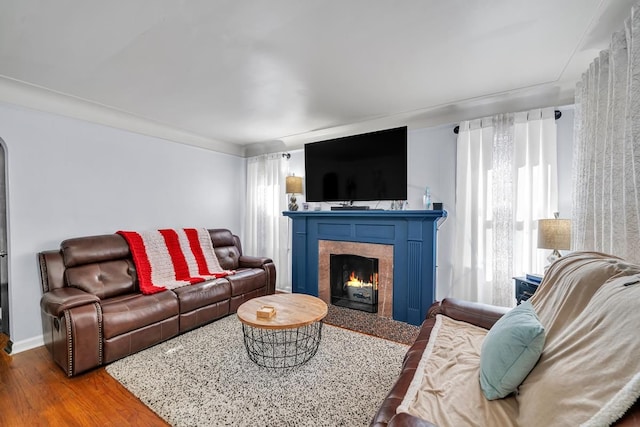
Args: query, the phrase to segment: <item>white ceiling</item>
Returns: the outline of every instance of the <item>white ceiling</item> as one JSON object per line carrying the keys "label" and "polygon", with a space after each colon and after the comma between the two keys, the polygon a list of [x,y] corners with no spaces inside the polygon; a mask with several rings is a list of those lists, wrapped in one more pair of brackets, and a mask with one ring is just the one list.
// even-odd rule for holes
{"label": "white ceiling", "polygon": [[301,147],[304,142],[406,124],[413,127],[433,126],[508,111],[572,104],[575,84],[599,51],[607,47],[612,33],[621,30],[635,0],[135,0],[2,0],[0,7],[0,100],[238,155]]}

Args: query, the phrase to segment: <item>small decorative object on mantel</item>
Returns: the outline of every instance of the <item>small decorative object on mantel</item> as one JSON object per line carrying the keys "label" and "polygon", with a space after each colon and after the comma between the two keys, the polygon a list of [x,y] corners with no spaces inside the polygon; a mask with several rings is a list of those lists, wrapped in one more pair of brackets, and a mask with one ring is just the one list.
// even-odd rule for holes
{"label": "small decorative object on mantel", "polygon": [[423,198],[423,208],[426,210],[432,210],[431,193],[430,188],[427,186],[424,193]]}
{"label": "small decorative object on mantel", "polygon": [[404,200],[393,200],[392,202],[391,200],[390,210],[404,210],[407,208],[408,204],[408,202]]}
{"label": "small decorative object on mantel", "polygon": [[287,176],[285,184],[286,189],[286,193],[291,194],[289,203],[288,207],[290,211],[297,211],[298,209],[297,200],[295,194],[303,194],[303,182],[302,177],[298,177],[294,175],[291,176]]}
{"label": "small decorative object on mantel", "polygon": [[271,306],[266,306],[266,305],[259,308],[256,313],[258,319],[269,319],[275,316],[276,312],[276,311],[275,307]]}

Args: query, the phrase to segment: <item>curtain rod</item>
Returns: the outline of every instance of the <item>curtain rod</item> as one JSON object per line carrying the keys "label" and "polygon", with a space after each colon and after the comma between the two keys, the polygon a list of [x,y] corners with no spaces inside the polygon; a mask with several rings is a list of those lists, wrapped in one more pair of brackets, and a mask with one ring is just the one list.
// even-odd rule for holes
{"label": "curtain rod", "polygon": [[[556,120],[560,119],[562,115],[561,111],[557,110],[555,110],[554,113],[555,120]],[[453,130],[454,134],[458,134],[459,132],[459,125],[456,125]]]}

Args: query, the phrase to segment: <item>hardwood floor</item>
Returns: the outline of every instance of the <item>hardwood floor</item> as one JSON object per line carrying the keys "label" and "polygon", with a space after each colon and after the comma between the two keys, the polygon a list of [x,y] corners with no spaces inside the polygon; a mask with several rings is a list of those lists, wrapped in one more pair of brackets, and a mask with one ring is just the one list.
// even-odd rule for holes
{"label": "hardwood floor", "polygon": [[3,350],[7,341],[7,336],[0,333],[0,427],[43,426],[169,426],[166,423],[111,377],[102,367],[73,378],[68,378],[63,372],[51,359],[46,349],[41,347],[13,355],[7,355]]}

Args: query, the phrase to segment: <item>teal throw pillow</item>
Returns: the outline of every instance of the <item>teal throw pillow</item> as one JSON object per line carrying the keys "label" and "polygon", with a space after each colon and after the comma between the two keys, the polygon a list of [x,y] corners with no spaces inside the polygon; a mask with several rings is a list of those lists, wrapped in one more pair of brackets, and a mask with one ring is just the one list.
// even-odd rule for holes
{"label": "teal throw pillow", "polygon": [[505,314],[495,323],[486,336],[482,345],[480,357],[480,384],[483,393],[488,400],[492,400],[502,398],[515,391],[533,368],[541,356],[545,340],[545,332],[530,302],[525,301]]}

